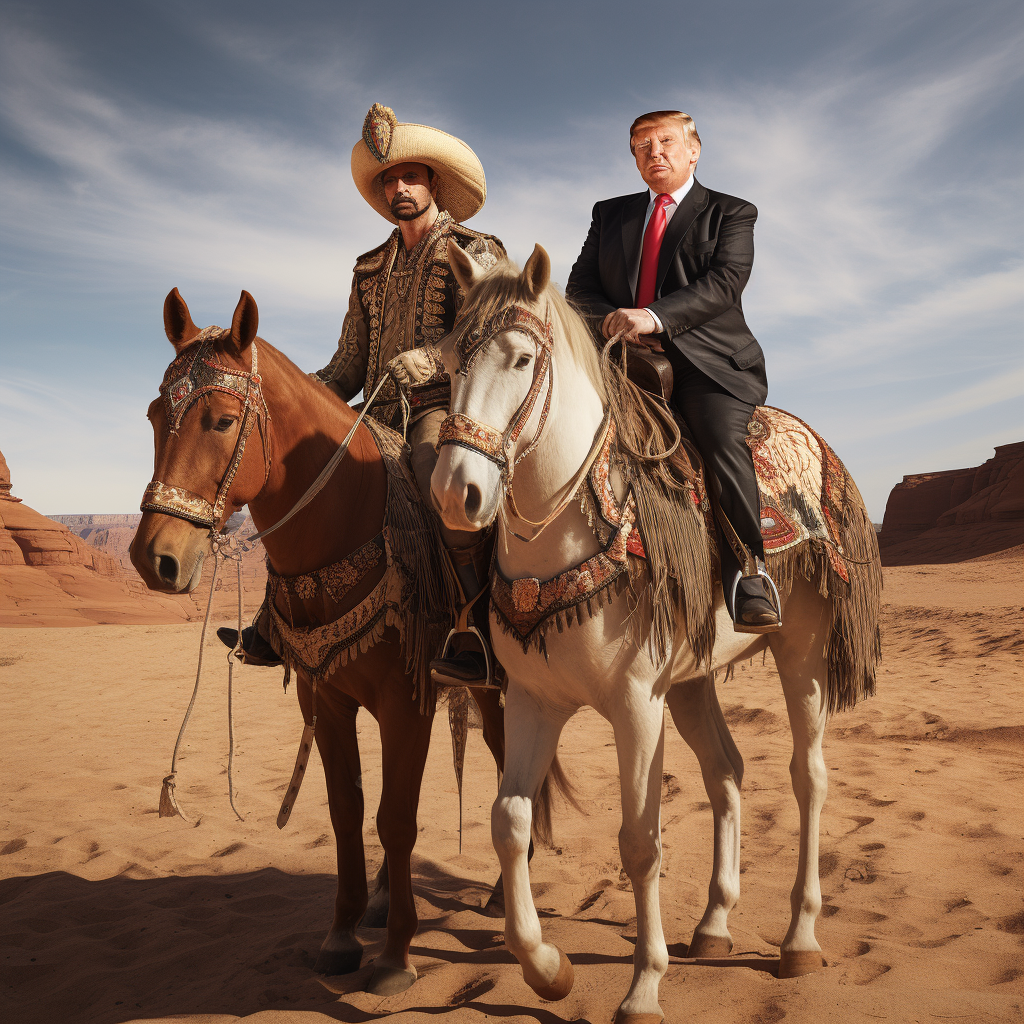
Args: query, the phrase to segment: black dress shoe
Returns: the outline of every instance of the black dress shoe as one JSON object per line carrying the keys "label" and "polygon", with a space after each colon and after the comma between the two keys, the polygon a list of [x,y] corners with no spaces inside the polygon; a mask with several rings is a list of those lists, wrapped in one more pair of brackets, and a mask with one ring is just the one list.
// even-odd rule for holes
{"label": "black dress shoe", "polygon": [[767,577],[760,574],[756,576],[742,576],[736,588],[734,628],[736,632],[760,634],[776,631],[781,628],[781,615],[775,599],[775,593]]}
{"label": "black dress shoe", "polygon": [[446,657],[433,659],[430,663],[431,677],[436,686],[461,686],[482,687],[493,686],[497,689],[497,684],[488,681],[487,664],[484,654],[476,650],[466,650]]}
{"label": "black dress shoe", "polygon": [[[282,660],[254,626],[250,626],[242,629],[242,644],[241,651],[235,654],[244,664],[270,667],[283,665]],[[217,636],[227,647],[234,649],[237,642],[238,630],[227,627],[219,627],[217,631]]]}

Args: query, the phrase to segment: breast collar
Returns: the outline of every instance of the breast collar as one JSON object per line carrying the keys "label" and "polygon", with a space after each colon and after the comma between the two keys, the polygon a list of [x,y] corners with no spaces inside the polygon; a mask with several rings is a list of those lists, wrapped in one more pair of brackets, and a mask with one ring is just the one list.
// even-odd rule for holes
{"label": "breast collar", "polygon": [[252,365],[251,371],[225,365],[213,359],[214,346],[231,332],[212,325],[202,330],[172,362],[165,373],[160,389],[171,435],[176,435],[187,412],[204,395],[218,390],[242,401],[242,415],[235,447],[229,464],[220,482],[213,502],[181,486],[169,485],[154,479],[144,491],[141,510],[159,512],[216,530],[225,517],[228,492],[240,466],[248,437],[258,425],[263,446],[265,461],[264,486],[269,477],[271,465],[269,426],[270,415],[261,389],[262,379],[258,372],[257,347],[255,340],[251,345]]}

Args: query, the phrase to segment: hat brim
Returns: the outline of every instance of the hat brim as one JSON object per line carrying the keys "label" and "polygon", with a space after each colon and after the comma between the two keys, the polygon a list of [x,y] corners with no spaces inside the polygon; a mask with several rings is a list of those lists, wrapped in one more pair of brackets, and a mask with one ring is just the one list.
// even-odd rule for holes
{"label": "hat brim", "polygon": [[383,217],[393,223],[398,223],[385,197],[381,176],[384,171],[398,164],[409,162],[423,163],[434,171],[436,184],[435,201],[439,209],[447,211],[458,223],[467,220],[483,207],[486,197],[486,181],[482,165],[473,150],[459,139],[432,127],[408,123],[400,123],[395,126],[385,163],[379,162],[362,139],[354,146],[351,159],[352,175],[360,194]]}

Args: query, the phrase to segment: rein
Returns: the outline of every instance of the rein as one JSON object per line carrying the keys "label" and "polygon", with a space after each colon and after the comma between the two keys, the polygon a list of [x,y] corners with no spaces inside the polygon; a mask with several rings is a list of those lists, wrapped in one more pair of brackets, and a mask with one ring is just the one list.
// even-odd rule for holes
{"label": "rein", "polygon": [[[167,370],[160,391],[167,406],[172,435],[176,433],[186,412],[202,394],[218,389],[243,400],[243,418],[232,459],[221,481],[214,503],[182,487],[168,487],[155,479],[145,490],[141,511],[154,511],[208,527],[214,560],[210,591],[202,629],[194,688],[174,746],[170,773],[163,779],[158,811],[161,817],[178,815],[189,822],[174,796],[177,757],[198,694],[206,636],[221,561],[236,561],[238,602],[237,637],[234,648],[228,652],[228,716],[229,744],[227,774],[230,806],[239,820],[245,820],[234,803],[233,770],[234,742],[232,697],[234,660],[241,647],[243,607],[242,556],[253,549],[258,541],[283,526],[318,495],[344,458],[357,431],[390,375],[385,372],[331,459],[303,495],[280,520],[241,543],[216,524],[224,517],[228,491],[242,460],[246,441],[253,428],[252,410],[261,433],[266,461],[263,489],[269,479],[271,465],[269,450],[269,411],[262,394],[255,341],[252,345],[252,369],[250,373],[217,363],[206,356],[207,348],[229,332],[210,326],[199,334],[200,349],[180,354]],[[289,789],[277,820],[279,829],[287,822],[309,752],[316,720],[316,685],[313,689],[313,727],[306,726]],[[244,388],[235,378],[245,380]]]}

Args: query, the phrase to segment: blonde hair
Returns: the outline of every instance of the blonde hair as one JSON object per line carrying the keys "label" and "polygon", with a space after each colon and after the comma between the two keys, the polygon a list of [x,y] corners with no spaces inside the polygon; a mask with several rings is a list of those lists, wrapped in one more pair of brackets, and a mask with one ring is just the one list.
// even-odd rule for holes
{"label": "blonde hair", "polygon": [[699,146],[701,141],[693,120],[688,114],[677,110],[661,110],[644,114],[635,119],[630,128],[630,152],[635,154],[633,135],[639,128],[662,122],[674,122],[682,128],[684,141],[695,140]]}

